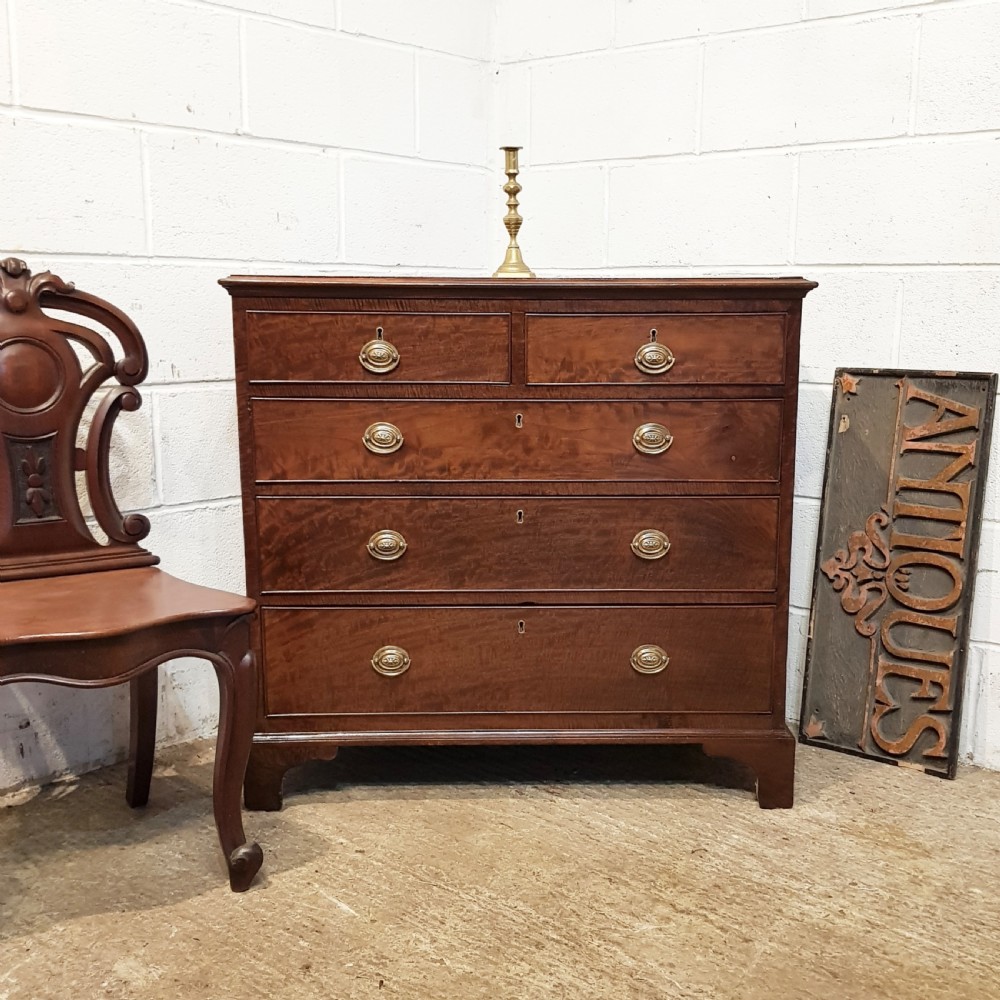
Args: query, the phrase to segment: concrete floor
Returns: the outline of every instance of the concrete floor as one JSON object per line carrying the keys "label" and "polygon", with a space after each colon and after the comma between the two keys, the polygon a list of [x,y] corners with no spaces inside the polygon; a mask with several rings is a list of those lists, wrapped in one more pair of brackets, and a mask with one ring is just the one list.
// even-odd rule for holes
{"label": "concrete floor", "polygon": [[155,776],[151,804],[135,814],[124,805],[122,765],[48,788],[0,813],[0,1000],[304,998],[647,998],[885,1000],[996,998],[1000,988],[1000,775],[965,767],[953,782],[800,747],[795,810],[761,812],[745,789],[742,771],[708,762],[692,749],[664,749],[354,750],[290,773],[282,813],[247,813],[245,825],[266,851],[263,877],[243,896],[228,892],[208,801],[213,748],[200,742],[166,752]]}

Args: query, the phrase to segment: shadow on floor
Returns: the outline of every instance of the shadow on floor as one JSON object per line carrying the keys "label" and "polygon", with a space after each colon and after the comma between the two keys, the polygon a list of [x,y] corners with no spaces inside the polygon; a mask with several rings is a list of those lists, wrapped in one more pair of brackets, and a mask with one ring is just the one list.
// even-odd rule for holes
{"label": "shadow on floor", "polygon": [[[285,803],[315,791],[348,790],[377,797],[379,790],[391,787],[393,796],[419,797],[425,795],[460,797],[476,794],[482,787],[524,785],[571,786],[575,784],[603,784],[614,795],[616,786],[690,784],[754,792],[755,776],[747,767],[729,759],[708,757],[698,746],[607,745],[523,746],[400,747],[349,747],[341,749],[334,761],[312,761],[288,770],[284,784]],[[757,806],[752,796],[746,804]]]}
{"label": "shadow on floor", "polygon": [[[212,817],[211,789],[214,754],[210,744],[180,746],[163,754],[155,772],[149,806],[133,811],[124,801],[126,766],[121,764],[45,788],[32,800],[0,811],[0,941],[29,936],[82,916],[146,911],[212,894],[229,894],[228,880]],[[343,833],[331,808],[329,826],[311,810],[296,817],[296,806],[335,804],[338,798],[404,801],[574,794],[574,790],[612,800],[639,798],[663,801],[690,797],[691,788],[757,816],[753,773],[735,761],[708,757],[696,746],[382,747],[347,747],[331,762],[310,762],[290,770],[286,776],[284,812],[244,812],[246,834],[264,848],[264,866],[250,893],[341,848]],[[810,793],[821,791],[813,780]]]}
{"label": "shadow on floor", "polygon": [[[229,893],[228,876],[214,825],[211,790],[214,756],[211,752],[192,755],[175,768],[169,763],[156,767],[148,806],[132,810],[124,800],[126,766],[120,764],[44,788],[30,801],[0,810],[0,940],[32,934],[86,915],[144,910],[171,905],[212,892]],[[306,864],[330,850],[330,841],[286,815],[244,812],[244,825],[249,841],[259,841],[265,852],[264,866],[251,889],[265,888],[271,877]]]}

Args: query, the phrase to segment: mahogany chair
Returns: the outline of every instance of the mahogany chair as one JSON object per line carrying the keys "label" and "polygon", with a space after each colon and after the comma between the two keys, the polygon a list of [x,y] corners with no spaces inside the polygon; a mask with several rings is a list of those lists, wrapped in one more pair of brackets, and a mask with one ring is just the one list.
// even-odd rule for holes
{"label": "mahogany chair", "polygon": [[[247,890],[262,863],[261,847],[246,842],[241,815],[241,791],[251,743],[257,684],[249,633],[254,600],[186,583],[156,568],[158,558],[139,545],[151,527],[146,516],[119,512],[111,491],[108,460],[113,423],[121,410],[137,410],[142,400],[134,387],[147,376],[146,348],[136,326],[118,309],[47,272],[32,277],[23,260],[0,260],[0,682],[41,681],[84,688],[130,683],[130,761],[125,798],[131,807],[143,806],[148,801],[155,741],[159,663],[178,657],[200,657],[213,663],[220,687],[220,717],[214,776],[214,815],[233,891]],[[79,315],[100,324],[117,339],[125,355],[116,361],[110,342],[96,330],[43,313],[42,306]],[[112,377],[116,380],[94,412],[84,448],[76,444],[82,416],[93,393]],[[78,496],[77,473],[86,485],[95,521],[108,539],[102,544],[88,529]],[[84,371],[74,347],[82,349],[89,365]]]}

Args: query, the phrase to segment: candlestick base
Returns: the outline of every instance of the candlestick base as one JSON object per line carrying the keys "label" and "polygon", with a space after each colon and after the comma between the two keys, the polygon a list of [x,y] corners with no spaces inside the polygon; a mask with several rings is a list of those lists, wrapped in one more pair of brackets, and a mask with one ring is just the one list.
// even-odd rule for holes
{"label": "candlestick base", "polygon": [[523,259],[519,247],[515,245],[507,248],[506,254],[503,262],[493,275],[494,278],[534,278],[535,274],[528,268]]}

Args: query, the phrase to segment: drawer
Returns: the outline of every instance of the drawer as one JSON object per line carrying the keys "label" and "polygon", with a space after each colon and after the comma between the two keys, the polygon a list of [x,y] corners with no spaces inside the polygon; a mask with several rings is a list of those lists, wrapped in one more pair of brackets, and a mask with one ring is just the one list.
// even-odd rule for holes
{"label": "drawer", "polygon": [[470,313],[283,312],[260,311],[247,313],[246,322],[249,377],[252,381],[357,382],[510,383],[510,317],[506,314]]}
{"label": "drawer", "polygon": [[[767,712],[770,708],[770,682],[775,623],[773,607],[590,608],[266,609],[262,612],[265,659],[264,674],[268,715],[317,714],[524,712]],[[670,660],[659,673],[640,673],[632,665],[633,656],[647,670],[663,666],[657,652],[635,653],[643,646],[658,646]],[[405,672],[390,677],[376,671],[373,660],[386,672],[406,666]],[[404,653],[384,652],[394,646]]]}
{"label": "drawer", "polygon": [[[777,499],[745,497],[626,499],[582,498],[273,498],[256,500],[262,591],[390,592],[551,590],[728,591],[772,592],[776,587]],[[663,536],[643,536],[652,529]]]}
{"label": "drawer", "polygon": [[[323,400],[255,399],[253,406],[253,435],[258,481],[660,481],[777,482],[779,474],[781,400],[687,400],[642,402]],[[640,448],[666,447],[657,454],[644,453]]]}
{"label": "drawer", "polygon": [[528,384],[589,384],[614,383],[665,385],[709,383],[780,384],[784,379],[784,355],[785,319],[783,314],[668,315],[602,314],[598,315],[527,315],[526,320],[526,375]]}

